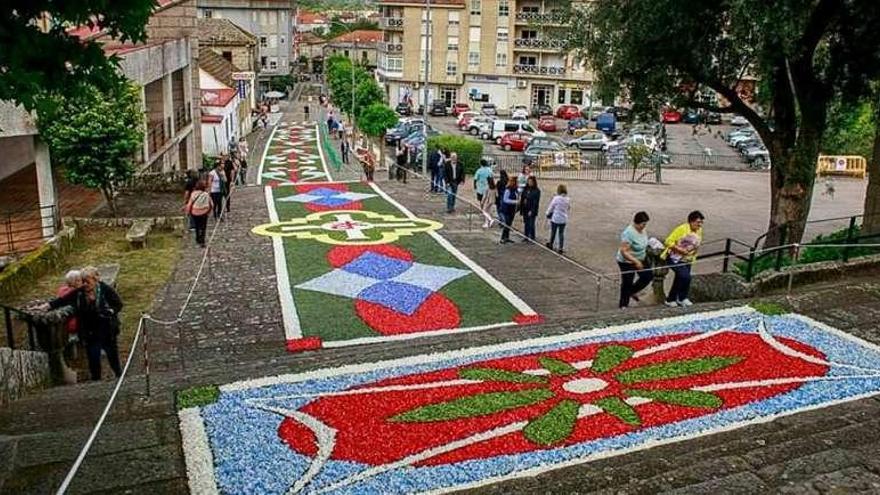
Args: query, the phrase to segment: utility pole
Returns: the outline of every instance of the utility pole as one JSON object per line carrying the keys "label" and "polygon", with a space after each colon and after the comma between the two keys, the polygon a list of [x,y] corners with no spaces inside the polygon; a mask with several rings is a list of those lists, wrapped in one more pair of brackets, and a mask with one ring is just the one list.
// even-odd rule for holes
{"label": "utility pole", "polygon": [[424,143],[422,155],[422,172],[423,176],[427,176],[428,170],[428,105],[429,105],[428,98],[429,94],[428,90],[429,72],[430,65],[429,63],[431,40],[431,31],[432,27],[431,18],[431,0],[425,0],[425,7],[426,11],[425,20],[425,58],[424,67],[425,69],[423,95],[423,116],[424,124],[423,128],[424,138]]}

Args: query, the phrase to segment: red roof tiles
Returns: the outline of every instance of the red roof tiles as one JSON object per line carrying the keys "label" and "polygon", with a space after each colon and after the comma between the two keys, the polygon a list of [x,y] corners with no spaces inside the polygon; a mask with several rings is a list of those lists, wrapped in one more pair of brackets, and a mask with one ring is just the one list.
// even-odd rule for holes
{"label": "red roof tiles", "polygon": [[201,106],[220,107],[224,107],[236,96],[236,90],[232,89],[201,89]]}

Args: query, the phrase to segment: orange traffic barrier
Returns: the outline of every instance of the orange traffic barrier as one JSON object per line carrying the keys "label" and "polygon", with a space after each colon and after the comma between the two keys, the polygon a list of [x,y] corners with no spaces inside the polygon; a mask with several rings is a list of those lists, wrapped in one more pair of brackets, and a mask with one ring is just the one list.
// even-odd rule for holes
{"label": "orange traffic barrier", "polygon": [[817,176],[834,175],[845,175],[863,179],[866,177],[867,163],[866,159],[861,156],[841,156],[819,155],[817,162]]}

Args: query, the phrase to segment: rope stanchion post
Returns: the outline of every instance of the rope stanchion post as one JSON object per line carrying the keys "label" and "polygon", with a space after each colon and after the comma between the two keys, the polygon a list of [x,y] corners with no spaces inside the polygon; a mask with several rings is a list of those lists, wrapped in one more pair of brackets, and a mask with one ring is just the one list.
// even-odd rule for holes
{"label": "rope stanchion post", "polygon": [[[787,293],[790,297],[793,284],[793,280],[794,270],[790,269],[788,270]],[[800,244],[793,244],[793,265],[797,263],[799,258],[800,250]]]}
{"label": "rope stanchion post", "polygon": [[602,286],[601,277],[596,276],[596,286],[595,307],[595,311],[599,312],[601,301],[601,290]]}
{"label": "rope stanchion post", "polygon": [[142,352],[144,369],[145,385],[145,392],[147,401],[151,400],[151,380],[149,359],[148,326],[145,316],[148,316],[142,314],[143,326],[143,335]]}

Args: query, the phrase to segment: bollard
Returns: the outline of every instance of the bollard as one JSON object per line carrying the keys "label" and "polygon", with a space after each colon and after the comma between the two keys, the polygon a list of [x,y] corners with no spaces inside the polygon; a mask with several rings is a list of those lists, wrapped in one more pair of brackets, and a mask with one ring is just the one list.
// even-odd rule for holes
{"label": "bollard", "polygon": [[[790,296],[793,283],[793,276],[794,270],[790,269],[789,270],[787,285],[787,294]],[[792,266],[796,265],[798,261],[799,257],[800,245],[796,243],[793,247],[793,261]]]}
{"label": "bollard", "polygon": [[601,279],[600,277],[596,277],[596,291],[595,310],[597,313],[600,309],[601,286]]}

